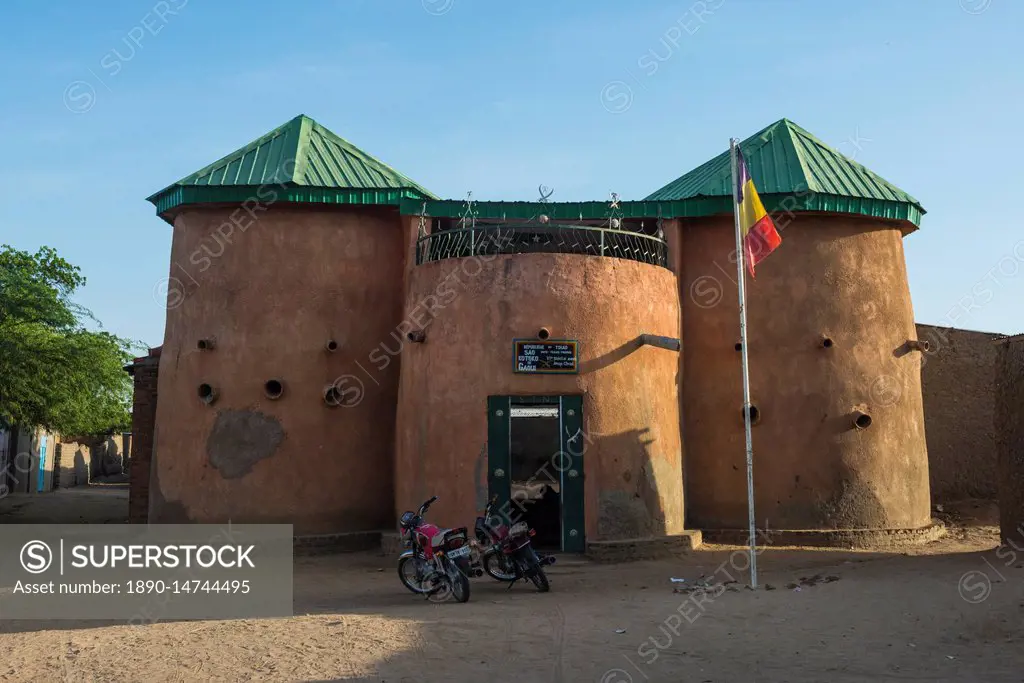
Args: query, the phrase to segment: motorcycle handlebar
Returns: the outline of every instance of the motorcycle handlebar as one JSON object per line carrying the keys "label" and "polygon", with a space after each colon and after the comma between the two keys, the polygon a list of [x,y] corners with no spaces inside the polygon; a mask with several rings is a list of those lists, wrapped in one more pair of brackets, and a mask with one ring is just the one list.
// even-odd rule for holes
{"label": "motorcycle handlebar", "polygon": [[498,497],[497,495],[494,495],[487,503],[484,509],[483,514],[485,519],[489,517],[492,508]]}
{"label": "motorcycle handlebar", "polygon": [[435,495],[423,503],[420,508],[420,514],[425,513],[429,506],[438,500],[438,496]]}

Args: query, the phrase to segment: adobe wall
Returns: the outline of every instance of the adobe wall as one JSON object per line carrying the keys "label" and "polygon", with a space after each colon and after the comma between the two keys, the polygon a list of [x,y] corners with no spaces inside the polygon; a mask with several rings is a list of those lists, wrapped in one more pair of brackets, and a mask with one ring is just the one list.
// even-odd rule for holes
{"label": "adobe wall", "polygon": [[[905,349],[905,341],[916,338],[900,229],[892,224],[849,216],[798,214],[783,227],[783,245],[758,268],[756,280],[748,280],[749,357],[752,398],[761,415],[753,430],[756,520],[773,529],[915,529],[930,524],[928,469],[920,379],[921,353]],[[744,529],[747,525],[747,502],[738,315],[734,233],[731,215],[683,221],[681,291],[684,346],[684,426],[689,526],[706,529]],[[871,415],[871,425],[860,431],[854,426],[857,409]],[[830,349],[823,346],[824,335],[833,341]]]}
{"label": "adobe wall", "polygon": [[57,445],[58,461],[54,464],[57,466],[54,473],[55,488],[69,488],[87,485],[90,481],[91,463],[95,457],[89,445],[78,439],[68,440],[62,440]]}
{"label": "adobe wall", "polygon": [[993,342],[999,335],[968,330],[917,324],[918,338],[929,342],[930,348],[922,360],[922,387],[932,501],[938,503],[969,498],[995,498],[997,489],[996,463],[997,459],[996,437],[993,429],[996,401],[994,387],[999,349]]}
{"label": "adobe wall", "polygon": [[1024,548],[1024,407],[1024,339],[1018,336],[1010,339],[999,345],[999,352],[995,427],[998,435],[998,494],[1001,535],[1002,540],[1016,549]]}
{"label": "adobe wall", "polygon": [[[668,269],[626,260],[563,254],[517,254],[443,260],[409,268],[406,320],[414,327],[428,326],[425,342],[404,345],[397,428],[395,510],[413,509],[432,494],[442,496],[431,510],[431,520],[442,525],[468,525],[487,501],[487,397],[493,395],[583,395],[585,503],[586,538],[591,541],[676,534],[684,528],[678,404],[678,352],[636,344],[641,333],[679,337],[679,310],[675,276]],[[579,339],[580,371],[578,375],[526,375],[513,373],[513,338],[534,338],[541,327],[549,328],[551,338]]]}
{"label": "adobe wall", "polygon": [[98,478],[116,479],[124,475],[128,464],[128,456],[126,452],[126,442],[130,448],[130,440],[120,433],[101,435],[67,436],[61,435],[59,445],[59,468],[54,473],[54,488],[68,488],[85,485]]}
{"label": "adobe wall", "polygon": [[[308,208],[279,205],[250,216],[238,207],[186,209],[175,217],[165,338],[161,355],[149,517],[151,522],[293,522],[296,535],[339,533],[378,529],[393,525],[392,460],[398,367],[367,374],[366,355],[388,335],[402,314],[402,229],[396,211],[368,207]],[[345,406],[329,407],[323,399],[324,389],[337,379],[343,386]],[[272,378],[283,382],[284,392],[276,401],[264,395],[264,384]],[[207,405],[197,396],[201,383],[217,391],[216,401]],[[199,340],[215,340],[213,350],[199,350]],[[335,352],[325,348],[330,339],[338,342]],[[356,397],[362,383],[373,390]]]}

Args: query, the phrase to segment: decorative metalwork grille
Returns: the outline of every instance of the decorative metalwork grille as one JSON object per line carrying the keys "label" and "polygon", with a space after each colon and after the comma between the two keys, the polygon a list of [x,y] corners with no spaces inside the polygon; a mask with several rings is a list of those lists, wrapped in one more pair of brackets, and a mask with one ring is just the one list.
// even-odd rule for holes
{"label": "decorative metalwork grille", "polygon": [[667,268],[667,247],[660,231],[658,236],[612,228],[573,224],[554,224],[535,221],[486,225],[477,219],[470,227],[436,231],[429,234],[421,234],[417,241],[416,260],[417,265],[434,261],[478,255],[541,253],[557,253],[612,257],[632,260]]}

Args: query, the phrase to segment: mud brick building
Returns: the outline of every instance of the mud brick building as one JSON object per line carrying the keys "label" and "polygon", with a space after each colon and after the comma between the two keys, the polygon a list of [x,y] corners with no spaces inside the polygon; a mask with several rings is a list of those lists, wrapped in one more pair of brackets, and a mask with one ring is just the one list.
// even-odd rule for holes
{"label": "mud brick building", "polygon": [[157,347],[146,356],[137,358],[125,369],[132,375],[134,382],[133,408],[129,479],[129,523],[143,523],[149,520],[149,486],[158,393],[158,373],[161,348]]}
{"label": "mud brick building", "polygon": [[[744,529],[747,521],[730,166],[725,152],[638,201],[549,202],[443,200],[306,116],[302,115],[150,197],[159,216],[173,227],[166,333],[159,359],[159,395],[150,450],[142,434],[155,400],[138,395],[132,510],[145,498],[144,450],[151,453],[147,514],[152,522],[292,522],[298,535],[358,533],[392,527],[397,514],[437,493],[432,519],[443,525],[467,524],[490,496],[524,498],[546,544],[569,551],[643,541],[690,543],[691,529],[713,533]],[[751,174],[783,237],[783,246],[761,265],[748,293],[757,520],[776,530],[814,531],[824,540],[866,533],[925,532],[931,527],[928,462],[921,383],[921,351],[907,281],[902,241],[917,229],[925,210],[914,198],[784,118],[741,143]],[[143,394],[154,359],[134,369]]]}
{"label": "mud brick building", "polygon": [[1002,540],[1017,550],[1024,549],[1024,469],[1024,368],[1024,335],[1017,335],[998,341],[999,353],[996,404],[996,430],[998,441],[998,461],[1000,528]]}

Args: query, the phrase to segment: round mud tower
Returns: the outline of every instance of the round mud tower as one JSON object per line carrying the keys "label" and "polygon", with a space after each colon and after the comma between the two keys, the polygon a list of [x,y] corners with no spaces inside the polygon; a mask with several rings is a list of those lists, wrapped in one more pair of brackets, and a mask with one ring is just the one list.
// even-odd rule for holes
{"label": "round mud tower", "polygon": [[[675,275],[665,268],[622,259],[580,255],[535,253],[449,259],[418,265],[411,270],[406,319],[432,318],[426,344],[408,344],[403,352],[396,449],[396,509],[412,509],[434,493],[442,497],[430,511],[435,523],[465,526],[488,499],[488,396],[583,396],[582,433],[568,437],[582,440],[585,532],[587,541],[650,537],[679,533],[683,528],[682,469],[678,403],[679,352],[639,344],[640,334],[679,337],[678,290]],[[579,374],[543,375],[513,373],[513,339],[537,339],[545,335],[552,340],[579,340]]]}
{"label": "round mud tower", "polygon": [[[275,206],[265,211],[243,231],[231,226],[236,208],[192,208],[175,216],[170,277],[182,296],[171,301],[161,359],[150,513],[151,522],[292,522],[298,535],[373,530],[389,526],[393,520],[391,476],[398,366],[375,367],[366,360],[373,349],[390,336],[401,317],[402,245],[400,220],[394,211],[366,209],[300,209]],[[324,386],[336,386],[337,408],[325,405]],[[215,392],[215,404],[203,398],[201,384]],[[196,340],[216,340],[216,351],[198,344]]]}
{"label": "round mud tower", "polygon": [[[899,225],[862,218],[833,215],[800,215],[784,229],[782,246],[760,265],[747,287],[750,381],[762,417],[753,430],[756,521],[772,529],[917,529],[930,524],[928,469],[920,379],[921,353],[905,353],[904,343],[916,336]],[[735,274],[733,225],[729,217],[684,221],[682,280],[685,382],[683,408],[687,449],[688,507],[690,526],[707,529],[744,529],[747,525],[745,447],[742,421],[732,418],[742,395],[740,357],[732,348],[739,328],[736,285],[726,273]]]}

